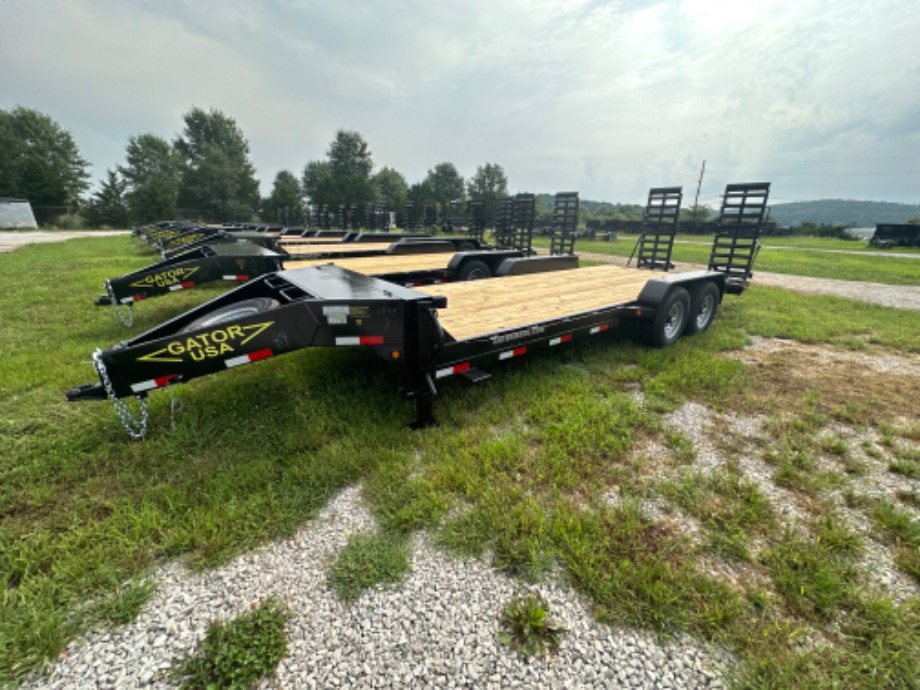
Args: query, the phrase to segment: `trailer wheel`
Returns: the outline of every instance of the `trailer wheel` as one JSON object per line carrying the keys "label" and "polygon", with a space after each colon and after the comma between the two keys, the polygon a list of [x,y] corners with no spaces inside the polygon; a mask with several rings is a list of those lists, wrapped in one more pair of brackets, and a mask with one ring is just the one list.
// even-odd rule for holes
{"label": "trailer wheel", "polygon": [[667,347],[676,342],[685,330],[690,312],[690,298],[687,290],[681,287],[673,287],[659,306],[656,316],[647,326],[647,341],[654,347]]}
{"label": "trailer wheel", "polygon": [[258,297],[249,299],[214,310],[196,319],[181,329],[180,333],[214,326],[229,321],[243,318],[268,311],[279,306],[280,302],[272,298],[266,297]]}
{"label": "trailer wheel", "polygon": [[706,331],[714,320],[719,303],[720,296],[718,287],[710,281],[704,281],[693,288],[690,292],[690,317],[686,329],[686,334],[693,335]]}
{"label": "trailer wheel", "polygon": [[458,252],[465,252],[474,251],[477,249],[475,245],[468,241],[462,241],[456,248]]}
{"label": "trailer wheel", "polygon": [[491,278],[491,272],[488,266],[485,262],[478,260],[469,260],[463,264],[458,274],[458,281],[465,281]]}

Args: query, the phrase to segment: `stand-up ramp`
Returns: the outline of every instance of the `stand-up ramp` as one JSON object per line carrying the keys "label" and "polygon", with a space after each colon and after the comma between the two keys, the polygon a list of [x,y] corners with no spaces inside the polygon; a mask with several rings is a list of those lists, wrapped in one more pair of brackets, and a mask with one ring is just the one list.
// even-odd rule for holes
{"label": "stand-up ramp", "polygon": [[630,265],[635,256],[638,268],[667,271],[674,267],[671,260],[674,241],[677,231],[678,218],[682,200],[682,187],[650,188],[641,231],[627,265]]}
{"label": "stand-up ramp", "polygon": [[726,274],[726,291],[739,295],[748,287],[752,274],[753,264],[760,247],[759,242],[767,210],[770,183],[727,184],[713,242],[708,269]]}

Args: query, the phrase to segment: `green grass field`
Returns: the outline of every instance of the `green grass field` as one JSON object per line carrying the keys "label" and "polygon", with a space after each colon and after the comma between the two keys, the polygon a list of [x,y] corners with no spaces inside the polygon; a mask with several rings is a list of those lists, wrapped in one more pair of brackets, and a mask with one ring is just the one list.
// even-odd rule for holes
{"label": "green grass field", "polygon": [[[397,379],[381,360],[356,349],[302,351],[151,394],[149,437],[130,441],[108,403],[65,403],[66,389],[96,380],[89,356],[220,293],[222,286],[189,291],[139,304],[135,326],[125,330],[111,309],[92,306],[103,280],[154,262],[157,256],[128,237],[29,246],[1,256],[0,408],[0,683],[14,681],[53,658],[69,640],[91,628],[131,621],[156,586],[145,578],[151,565],[179,557],[203,569],[299,529],[342,488],[359,483],[382,529],[381,541],[352,555],[386,561],[381,576],[399,581],[407,535],[429,529],[445,550],[492,557],[493,566],[524,578],[558,570],[592,602],[599,620],[670,634],[683,631],[726,647],[741,664],[730,681],[740,687],[915,687],[920,674],[920,599],[914,595],[896,598],[872,583],[866,543],[885,549],[904,581],[920,584],[919,377],[906,374],[879,375],[861,365],[820,364],[815,351],[914,358],[920,353],[920,313],[754,286],[741,298],[727,297],[711,330],[664,350],[651,350],[616,332],[602,340],[496,367],[489,383],[474,388],[447,382],[435,406],[440,427],[411,433],[412,404],[396,395]],[[730,428],[709,430],[725,464],[715,471],[697,466],[694,445],[663,419],[689,401],[759,421],[766,433],[753,439]],[[768,467],[776,492],[793,497],[803,519],[793,527],[770,495],[743,471],[749,457]],[[783,339],[799,348],[749,361],[740,352],[753,336]],[[880,258],[888,281],[920,281],[920,261]],[[887,493],[867,489],[866,476],[895,476],[903,490]],[[343,560],[331,581],[353,596],[350,572],[366,570]],[[845,511],[860,518],[860,532],[840,517]],[[681,520],[699,525],[696,537],[679,528]],[[600,245],[632,249],[626,241]]]}
{"label": "green grass field", "polygon": [[[800,237],[765,238],[755,264],[755,270],[786,274],[845,280],[874,282],[897,285],[920,285],[920,250],[905,248],[886,250],[867,247],[866,242]],[[711,241],[709,237],[683,236],[674,243],[673,261],[707,265],[709,260]],[[635,235],[622,235],[613,242],[578,240],[575,247],[576,253],[594,253],[628,257],[632,254],[636,239]],[[541,238],[534,241],[535,246],[549,248],[549,241]]]}

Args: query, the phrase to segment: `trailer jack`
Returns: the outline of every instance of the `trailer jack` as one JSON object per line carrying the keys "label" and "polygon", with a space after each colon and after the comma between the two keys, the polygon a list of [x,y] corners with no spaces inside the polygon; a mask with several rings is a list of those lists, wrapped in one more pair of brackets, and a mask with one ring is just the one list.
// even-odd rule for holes
{"label": "trailer jack", "polygon": [[438,393],[429,371],[424,371],[421,376],[421,386],[417,388],[407,389],[403,391],[406,398],[415,400],[416,406],[416,419],[409,425],[411,429],[416,430],[427,428],[437,427],[438,423],[433,414],[433,402]]}

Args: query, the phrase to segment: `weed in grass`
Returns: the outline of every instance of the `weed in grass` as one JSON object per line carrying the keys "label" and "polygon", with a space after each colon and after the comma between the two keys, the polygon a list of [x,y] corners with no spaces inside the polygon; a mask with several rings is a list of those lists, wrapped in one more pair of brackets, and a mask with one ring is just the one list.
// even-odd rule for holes
{"label": "weed in grass", "polygon": [[911,479],[920,479],[920,450],[913,448],[898,448],[888,463],[888,469],[892,472]]}
{"label": "weed in grass", "polygon": [[909,512],[886,500],[878,500],[872,508],[871,514],[877,525],[883,529],[887,540],[895,549],[895,563],[915,580],[920,582],[920,521],[913,518]]}
{"label": "weed in grass", "polygon": [[836,436],[822,436],[820,439],[820,449],[827,454],[839,457],[845,457],[849,454],[850,450],[849,446],[846,441]]}
{"label": "weed in grass", "polygon": [[173,678],[180,681],[182,690],[209,690],[213,688],[228,688],[243,689],[253,687],[258,680],[272,673],[285,653],[287,642],[284,626],[289,615],[282,604],[270,597],[245,614],[227,622],[217,622],[210,625],[202,642],[196,652],[183,658],[172,671]]}
{"label": "weed in grass", "polygon": [[770,502],[757,485],[741,476],[736,469],[728,468],[705,474],[688,474],[676,481],[663,485],[662,491],[688,513],[698,519],[705,527],[710,538],[709,548],[717,554],[744,561],[749,560],[748,545],[753,534],[762,534],[774,524],[775,518]]}
{"label": "weed in grass", "polygon": [[855,569],[851,543],[840,535],[830,536],[826,541],[807,539],[791,530],[787,529],[765,555],[763,561],[770,571],[778,591],[783,595],[787,607],[796,615],[809,619],[816,617],[829,618],[837,612],[843,604],[851,598],[855,580]]}
{"label": "weed in grass", "polygon": [[895,495],[897,499],[906,505],[916,508],[920,508],[920,492],[916,491],[898,491]]}
{"label": "weed in grass", "polygon": [[363,534],[350,537],[347,544],[330,568],[328,574],[328,583],[341,599],[347,602],[354,602],[364,591],[379,585],[393,585],[401,582],[410,569],[408,537],[387,533],[379,534]]}
{"label": "weed in grass", "polygon": [[542,596],[532,593],[512,599],[504,608],[501,618],[502,629],[499,633],[499,640],[515,649],[525,656],[543,655],[557,652],[566,629],[549,615],[548,605]]}

